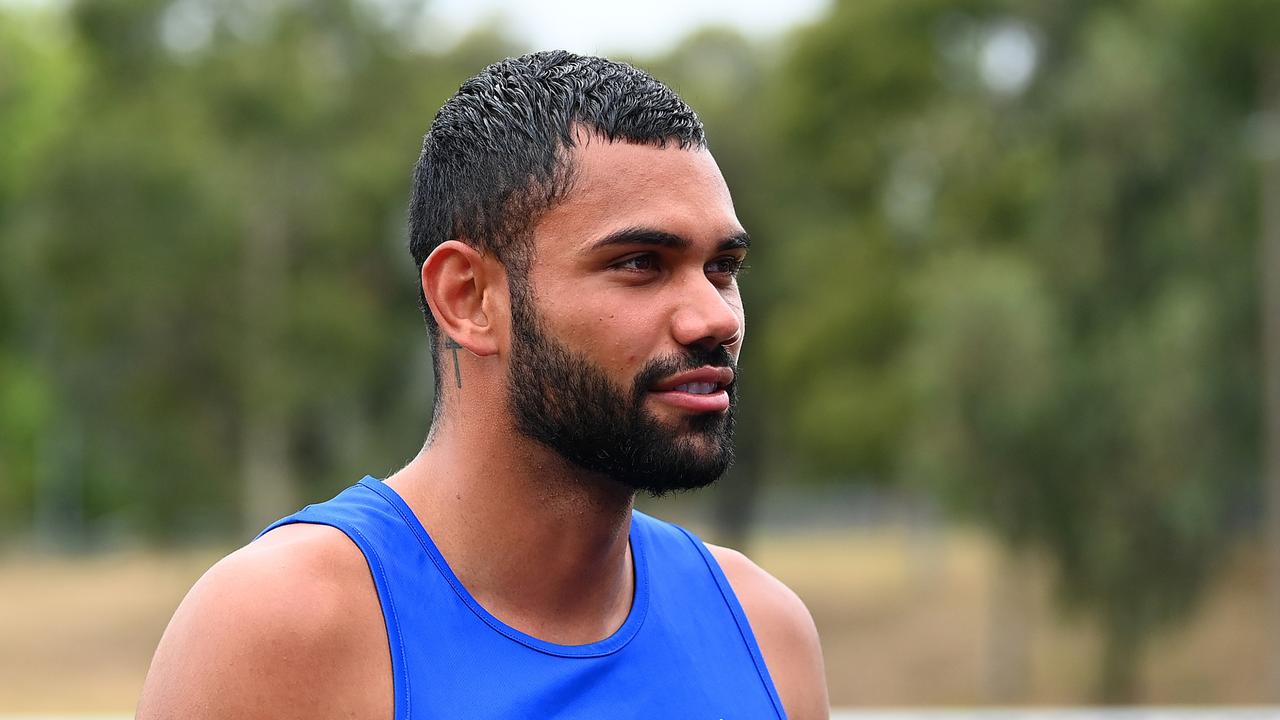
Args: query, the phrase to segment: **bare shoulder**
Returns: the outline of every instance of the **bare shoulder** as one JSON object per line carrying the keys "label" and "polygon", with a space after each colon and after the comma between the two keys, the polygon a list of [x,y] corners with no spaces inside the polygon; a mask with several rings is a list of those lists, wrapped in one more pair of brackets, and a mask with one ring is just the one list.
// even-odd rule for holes
{"label": "bare shoulder", "polygon": [[141,720],[224,718],[266,718],[393,717],[389,652],[376,591],[362,553],[342,532],[328,526],[297,524],[280,527],[215,564],[193,587],[174,614],[153,659],[136,715]]}
{"label": "bare shoulder", "polygon": [[811,615],[801,599],[789,588],[738,551],[709,544],[708,548],[721,566],[747,616],[776,687],[791,720],[804,720],[829,717],[829,706],[822,653],[817,631]]}

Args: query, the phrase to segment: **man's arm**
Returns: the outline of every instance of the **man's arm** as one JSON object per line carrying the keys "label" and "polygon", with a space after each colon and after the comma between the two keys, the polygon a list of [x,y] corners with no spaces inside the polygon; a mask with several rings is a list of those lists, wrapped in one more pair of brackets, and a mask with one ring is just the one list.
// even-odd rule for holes
{"label": "man's arm", "polygon": [[393,713],[389,652],[376,591],[361,553],[340,531],[322,525],[287,525],[220,561],[195,585],[175,613],[154,656],[138,708],[137,720],[207,720],[230,718],[391,718]]}
{"label": "man's arm", "polygon": [[792,590],[737,551],[712,545],[707,546],[722,568],[747,616],[772,678],[790,720],[809,720],[829,717],[829,705],[822,652],[815,624],[805,605]]}

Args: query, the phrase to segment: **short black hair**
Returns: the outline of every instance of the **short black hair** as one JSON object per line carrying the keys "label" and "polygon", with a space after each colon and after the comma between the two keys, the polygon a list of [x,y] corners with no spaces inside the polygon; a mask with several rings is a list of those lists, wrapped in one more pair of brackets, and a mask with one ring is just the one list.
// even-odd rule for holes
{"label": "short black hair", "polygon": [[[429,254],[444,241],[458,239],[500,260],[507,271],[514,301],[524,297],[524,283],[531,252],[530,232],[537,219],[566,195],[572,185],[573,171],[567,150],[573,148],[575,125],[611,142],[621,141],[665,147],[669,142],[683,149],[706,147],[703,127],[695,112],[671,89],[643,71],[625,63],[558,50],[538,52],[496,62],[462,84],[437,113],[425,138],[414,170],[409,213],[409,250],[419,271]],[[419,300],[429,334],[437,398],[441,390],[438,328],[420,288]]]}

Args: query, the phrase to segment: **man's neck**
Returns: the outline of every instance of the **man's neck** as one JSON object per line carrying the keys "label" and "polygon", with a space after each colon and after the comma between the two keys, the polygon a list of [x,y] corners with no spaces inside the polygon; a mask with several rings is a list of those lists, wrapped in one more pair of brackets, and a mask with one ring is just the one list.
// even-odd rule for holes
{"label": "man's neck", "polygon": [[459,580],[484,608],[507,624],[543,640],[564,644],[585,644],[606,638],[625,621],[632,601],[634,581],[628,536],[634,493],[615,482],[582,471],[543,446],[512,432],[473,434],[444,427],[409,464],[386,481],[403,496],[425,526]]}

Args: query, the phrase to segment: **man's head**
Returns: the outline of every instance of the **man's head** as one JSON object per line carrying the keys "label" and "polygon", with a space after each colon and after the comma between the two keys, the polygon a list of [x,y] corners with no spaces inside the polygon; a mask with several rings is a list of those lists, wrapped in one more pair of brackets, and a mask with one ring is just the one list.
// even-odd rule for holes
{"label": "man's head", "polygon": [[[576,145],[575,128],[584,128],[608,140],[659,146],[673,145],[682,149],[706,147],[703,126],[694,112],[670,89],[642,71],[622,63],[560,51],[547,51],[499,61],[465,82],[441,108],[426,135],[415,170],[409,215],[410,251],[419,268],[434,249],[447,240],[461,239],[503,262],[513,285],[522,285],[530,258],[530,230],[540,215],[563,199],[572,183],[574,169],[568,152]],[[438,326],[423,298],[422,308],[436,359],[439,347]],[[440,372],[436,373],[437,393],[440,389]]]}
{"label": "man's head", "polygon": [[465,83],[442,108],[427,135],[415,173],[410,218],[410,249],[421,270],[424,308],[436,365],[437,421],[452,382],[442,382],[442,334],[478,358],[485,377],[503,382],[505,425],[551,449],[576,465],[651,492],[703,485],[718,476],[731,459],[733,366],[742,338],[743,316],[735,278],[747,244],[720,173],[706,149],[701,123],[673,91],[634,67],[601,59],[550,51],[501,61]]}

